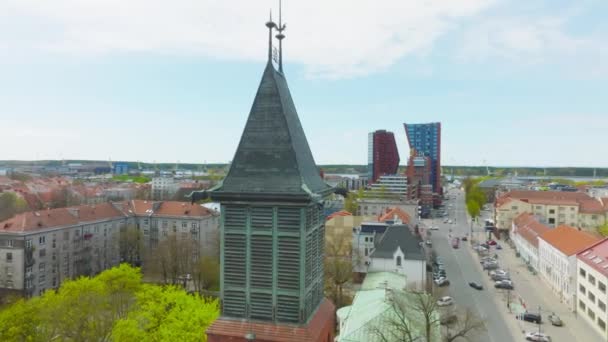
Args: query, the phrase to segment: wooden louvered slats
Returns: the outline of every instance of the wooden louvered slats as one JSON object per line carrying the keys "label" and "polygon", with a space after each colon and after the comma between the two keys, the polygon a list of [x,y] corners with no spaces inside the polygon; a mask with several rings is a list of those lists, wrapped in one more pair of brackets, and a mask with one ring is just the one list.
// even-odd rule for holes
{"label": "wooden louvered slats", "polygon": [[256,288],[261,288],[271,290],[272,288],[272,270],[273,266],[272,259],[273,250],[272,241],[272,236],[264,235],[251,235],[251,263],[250,286]]}
{"label": "wooden louvered slats", "polygon": [[278,261],[278,289],[295,290],[299,290],[299,278],[300,274],[299,263],[299,253],[300,255],[299,241],[299,237],[283,236],[278,237],[278,248],[279,252]]}
{"label": "wooden louvered slats", "polygon": [[227,316],[234,317],[245,317],[245,291],[224,291],[223,308],[223,314]]}
{"label": "wooden louvered slats", "polygon": [[276,316],[278,321],[295,323],[299,322],[299,297],[296,296],[278,295],[277,310]]}
{"label": "wooden louvered slats", "polygon": [[246,265],[245,261],[246,239],[245,234],[226,233],[224,237],[224,282],[226,286],[245,286],[246,278]]}
{"label": "wooden louvered slats", "polygon": [[224,224],[224,228],[228,230],[239,230],[244,231],[246,228],[246,208],[242,206],[226,206],[225,209]]}
{"label": "wooden louvered slats", "polygon": [[272,318],[272,294],[268,293],[258,293],[252,292],[250,295],[251,310],[250,315],[252,319],[271,320]]}
{"label": "wooden louvered slats", "polygon": [[251,227],[254,232],[259,231],[265,231],[270,232],[273,227],[273,207],[252,207],[251,210]]}
{"label": "wooden louvered slats", "polygon": [[293,231],[297,232],[300,228],[301,210],[300,208],[278,208],[278,227],[279,231]]}

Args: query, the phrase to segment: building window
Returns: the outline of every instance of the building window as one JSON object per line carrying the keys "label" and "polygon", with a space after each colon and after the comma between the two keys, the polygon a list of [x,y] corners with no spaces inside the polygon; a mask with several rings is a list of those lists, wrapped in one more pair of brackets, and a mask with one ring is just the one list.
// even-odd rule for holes
{"label": "building window", "polygon": [[197,223],[196,222],[192,222],[191,224],[191,228],[195,229],[198,228]]}
{"label": "building window", "polygon": [[597,219],[597,215],[592,215],[591,218],[592,220],[596,220]]}
{"label": "building window", "polygon": [[32,248],[32,241],[31,239],[27,239],[25,242],[25,247],[28,248]]}
{"label": "building window", "polygon": [[46,255],[46,250],[44,249],[40,249],[39,253],[39,257],[45,257]]}
{"label": "building window", "polygon": [[555,210],[554,209],[550,209],[549,212],[549,214],[555,214]]}
{"label": "building window", "polygon": [[591,302],[595,303],[595,296],[591,291],[589,292],[588,293],[588,297]]}
{"label": "building window", "polygon": [[602,319],[598,317],[597,323],[600,328],[601,328],[603,332],[604,331],[606,330],[606,324]]}
{"label": "building window", "polygon": [[45,270],[45,263],[40,263],[39,266],[39,272],[44,272]]}
{"label": "building window", "polygon": [[365,248],[364,251],[365,256],[368,256],[368,248]]}
{"label": "building window", "polygon": [[583,294],[586,294],[586,290],[584,286],[580,284],[579,285],[579,292]]}
{"label": "building window", "polygon": [[595,285],[595,277],[594,277],[590,274],[589,273],[588,278],[589,283],[592,283],[590,284]]}
{"label": "building window", "polygon": [[606,312],[606,304],[599,299],[598,298],[597,304],[600,309],[602,312]]}
{"label": "building window", "polygon": [[539,205],[537,205],[536,208],[537,209],[539,210],[543,208]]}
{"label": "building window", "polygon": [[595,320],[595,313],[590,309],[592,308],[587,308],[587,312],[589,317],[593,320]]}
{"label": "building window", "polygon": [[6,261],[7,263],[11,263],[13,259],[12,253],[8,252],[10,253],[6,253]]}
{"label": "building window", "polygon": [[402,260],[401,256],[397,256],[396,260],[396,264],[397,266],[401,266],[402,264]]}
{"label": "building window", "polygon": [[66,240],[70,240],[69,239],[70,232],[68,231],[64,231],[63,234],[63,240],[68,241]]}
{"label": "building window", "polygon": [[555,225],[555,218],[549,218],[548,221],[548,223],[553,225],[554,223]]}
{"label": "building window", "polygon": [[13,240],[7,240],[6,244],[8,248],[9,247],[13,247],[14,246],[13,244]]}
{"label": "building window", "polygon": [[187,222],[186,221],[182,221],[182,228],[186,229],[187,227]]}
{"label": "building window", "polygon": [[366,242],[368,242],[368,237],[365,237],[364,240]]}
{"label": "building window", "polygon": [[599,281],[598,282],[598,286],[599,290],[603,293],[606,293],[606,286],[603,282]]}
{"label": "building window", "polygon": [[148,225],[149,224],[149,220],[148,219],[144,219],[143,222],[143,224]]}
{"label": "building window", "polygon": [[580,276],[585,277],[586,277],[586,272],[583,268],[579,268],[579,272]]}
{"label": "building window", "polygon": [[39,239],[39,243],[40,245],[44,245],[46,241],[46,237],[44,236],[40,236]]}
{"label": "building window", "polygon": [[512,206],[511,208],[512,210],[516,210],[519,208],[516,206]]}

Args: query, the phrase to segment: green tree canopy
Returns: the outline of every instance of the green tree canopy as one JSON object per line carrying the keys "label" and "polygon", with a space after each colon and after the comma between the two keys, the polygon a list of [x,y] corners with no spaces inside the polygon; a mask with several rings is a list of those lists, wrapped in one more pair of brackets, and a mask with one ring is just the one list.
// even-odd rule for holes
{"label": "green tree canopy", "polygon": [[46,291],[43,295],[27,300],[22,299],[0,311],[0,341],[137,341],[206,341],[205,330],[219,314],[218,300],[209,300],[196,295],[190,295],[178,287],[142,284],[140,269],[123,264],[117,267],[107,270],[94,278],[84,277],[64,282],[59,289]]}

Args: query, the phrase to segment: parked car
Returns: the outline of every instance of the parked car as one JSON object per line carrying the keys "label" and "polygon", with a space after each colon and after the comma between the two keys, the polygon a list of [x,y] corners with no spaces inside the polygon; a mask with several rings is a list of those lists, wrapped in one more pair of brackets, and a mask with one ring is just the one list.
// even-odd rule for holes
{"label": "parked car", "polygon": [[530,341],[541,342],[551,342],[551,337],[548,335],[543,333],[535,332],[528,332],[526,335],[526,340]]}
{"label": "parked car", "polygon": [[502,269],[498,269],[490,272],[490,275],[496,275],[505,276],[509,276],[508,272]]}
{"label": "parked car", "polygon": [[432,226],[428,229],[433,230],[439,230],[439,227],[437,226]]}
{"label": "parked car", "polygon": [[475,282],[469,282],[469,286],[478,290],[482,290],[483,288],[483,286],[482,285]]}
{"label": "parked car", "polygon": [[468,240],[467,236],[464,236],[460,239],[463,241],[467,241]]}
{"label": "parked car", "polygon": [[447,286],[451,285],[450,284],[450,282],[447,278],[443,277],[436,280],[435,279],[435,284],[440,287]]}
{"label": "parked car", "polygon": [[502,248],[503,247],[499,244],[497,244],[496,247],[497,250],[501,250]]}
{"label": "parked car", "polygon": [[487,243],[488,245],[493,246],[497,245],[497,242],[494,240],[488,240]]}
{"label": "parked car", "polygon": [[493,281],[510,280],[510,277],[508,275],[492,274],[490,276]]}
{"label": "parked car", "polygon": [[448,222],[449,224],[453,224],[453,220],[449,219]]}
{"label": "parked car", "polygon": [[488,256],[487,256],[480,258],[480,263],[482,264],[488,262],[497,262],[497,260],[492,257]]}
{"label": "parked car", "polygon": [[553,313],[549,315],[548,314],[548,319],[551,323],[552,325],[557,326],[563,326],[563,322],[560,318],[559,316],[554,313]]}
{"label": "parked car", "polygon": [[496,263],[484,263],[483,265],[483,269],[486,270],[493,270],[498,268],[498,264]]}
{"label": "parked car", "polygon": [[444,219],[443,223],[448,223],[449,219],[445,218],[447,219]]}
{"label": "parked car", "polygon": [[430,247],[432,247],[432,243],[431,240],[426,240],[425,244]]}
{"label": "parked car", "polygon": [[502,289],[511,290],[515,289],[510,281],[506,282],[502,281],[497,281],[495,284],[495,288]]}
{"label": "parked car", "polygon": [[441,297],[437,302],[437,305],[441,307],[446,306],[453,305],[454,303],[454,301],[452,297],[448,296],[443,296],[445,297]]}
{"label": "parked car", "polygon": [[542,318],[540,314],[532,313],[524,313],[523,318],[524,321],[532,322],[537,324],[541,324],[542,322]]}
{"label": "parked car", "polygon": [[489,245],[487,243],[483,243],[481,244],[480,245],[480,246],[486,249],[489,249]]}

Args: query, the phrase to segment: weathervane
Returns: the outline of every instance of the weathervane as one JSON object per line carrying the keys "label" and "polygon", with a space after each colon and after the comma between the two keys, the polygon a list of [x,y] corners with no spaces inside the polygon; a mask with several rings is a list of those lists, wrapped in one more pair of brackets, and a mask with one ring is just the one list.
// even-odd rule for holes
{"label": "weathervane", "polygon": [[269,43],[268,50],[268,59],[269,63],[271,62],[272,58],[272,32],[273,28],[276,28],[277,26],[272,20],[272,12],[270,9],[270,14],[269,21],[265,24],[266,26],[269,30],[269,40],[268,45]]}
{"label": "weathervane", "polygon": [[275,36],[279,41],[279,72],[283,73],[282,60],[282,41],[285,37],[286,36],[282,33],[285,29],[287,24],[282,23],[282,2],[283,1],[279,0],[279,23],[277,29],[279,33]]}

